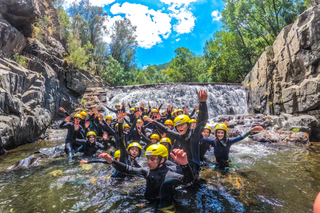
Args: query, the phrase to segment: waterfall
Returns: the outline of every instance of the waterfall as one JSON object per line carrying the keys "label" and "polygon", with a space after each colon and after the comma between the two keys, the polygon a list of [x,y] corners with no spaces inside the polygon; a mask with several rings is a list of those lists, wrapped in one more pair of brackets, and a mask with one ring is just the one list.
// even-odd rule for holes
{"label": "waterfall", "polygon": [[[191,84],[158,84],[156,85],[147,85],[129,86],[109,88],[106,92],[106,105],[113,109],[115,104],[124,102],[126,105],[129,100],[132,108],[136,105],[140,106],[141,101],[147,106],[148,106],[147,102],[149,101],[152,107],[159,106],[164,100],[164,104],[160,110],[165,110],[167,105],[173,103],[174,108],[177,109],[187,107],[190,113],[192,112],[194,105],[198,105],[197,91],[201,90],[206,90],[208,94],[208,98],[207,102],[209,115],[210,119],[220,115],[247,114],[248,112],[245,90],[241,85],[199,84],[189,85]],[[114,116],[114,113],[106,109],[106,113]],[[125,111],[129,111],[127,106]]]}

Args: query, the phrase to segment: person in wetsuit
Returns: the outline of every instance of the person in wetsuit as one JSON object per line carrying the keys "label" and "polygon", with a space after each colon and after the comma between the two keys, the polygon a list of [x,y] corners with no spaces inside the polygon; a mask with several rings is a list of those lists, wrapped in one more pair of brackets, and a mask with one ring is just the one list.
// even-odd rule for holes
{"label": "person in wetsuit", "polygon": [[71,158],[74,156],[75,151],[79,146],[74,143],[75,139],[84,139],[85,137],[85,132],[81,125],[80,124],[82,117],[80,114],[75,114],[74,117],[74,122],[70,122],[71,118],[71,116],[68,116],[59,126],[59,128],[67,128],[68,130],[68,132],[65,141],[65,151],[70,159]]}
{"label": "person in wetsuit", "polygon": [[[206,152],[210,149],[210,145],[209,144],[204,142],[201,139],[200,144],[200,160],[202,163],[206,160],[204,156],[205,156]],[[200,138],[208,138],[211,133],[212,130],[210,126],[206,125],[203,130],[201,134],[202,134],[202,137]]]}
{"label": "person in wetsuit", "polygon": [[148,160],[147,159],[148,168],[137,168],[129,166],[120,162],[114,161],[111,156],[105,153],[102,154],[98,157],[103,157],[108,163],[112,163],[113,167],[120,172],[130,175],[143,176],[146,180],[146,185],[145,198],[148,200],[149,204],[155,205],[156,209],[163,210],[173,208],[173,198],[175,187],[182,184],[187,184],[195,180],[191,169],[188,163],[188,158],[186,154],[183,150],[176,149],[170,154],[174,161],[181,166],[182,170],[182,175],[172,171],[165,163],[168,157],[168,151],[166,147],[160,144],[153,144],[147,148],[145,155],[147,156]]}
{"label": "person in wetsuit", "polygon": [[105,148],[102,144],[96,141],[96,133],[92,131],[89,131],[86,136],[87,136],[87,140],[83,139],[76,139],[75,142],[76,143],[80,145],[80,147],[76,150],[79,152],[83,152],[85,156],[94,156],[100,149],[100,153],[99,153],[100,155]]}
{"label": "person in wetsuit", "polygon": [[205,143],[207,143],[214,147],[214,154],[216,159],[215,162],[215,168],[223,170],[229,167],[229,155],[230,147],[237,142],[241,141],[242,140],[248,136],[253,132],[259,131],[263,130],[263,127],[259,126],[254,127],[249,130],[241,135],[235,138],[227,138],[228,129],[225,123],[221,124],[218,124],[215,128],[215,133],[216,139],[212,139],[204,138],[201,140]]}
{"label": "person in wetsuit", "polygon": [[208,119],[208,114],[206,102],[208,95],[203,89],[198,92],[198,99],[200,103],[199,108],[199,116],[198,123],[195,129],[190,129],[190,123],[189,125],[190,118],[186,115],[181,115],[177,116],[174,120],[174,125],[177,129],[177,131],[172,130],[160,123],[149,118],[144,118],[149,122],[153,123],[159,130],[166,133],[167,137],[174,140],[173,149],[182,149],[186,152],[188,157],[188,161],[191,167],[194,174],[198,174],[200,170],[200,148],[201,132],[205,125]]}

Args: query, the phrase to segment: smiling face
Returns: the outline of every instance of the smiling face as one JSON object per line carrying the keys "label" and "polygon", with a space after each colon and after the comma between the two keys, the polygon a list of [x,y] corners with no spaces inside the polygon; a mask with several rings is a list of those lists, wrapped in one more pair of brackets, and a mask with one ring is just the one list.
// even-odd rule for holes
{"label": "smiling face", "polygon": [[164,125],[170,129],[172,129],[172,125]]}
{"label": "smiling face", "polygon": [[223,139],[225,135],[225,134],[224,130],[218,130],[216,131],[217,137],[219,140],[223,140]]}
{"label": "smiling face", "polygon": [[151,143],[154,144],[158,142],[158,140],[156,139],[151,139]]}
{"label": "smiling face", "polygon": [[205,138],[208,138],[210,133],[208,129],[204,129],[202,132],[202,136]]}
{"label": "smiling face", "polygon": [[187,123],[183,123],[185,124],[180,124],[176,126],[177,129],[180,134],[182,135],[186,134],[187,131],[189,127]]}
{"label": "smiling face", "polygon": [[116,106],[116,109],[119,110],[120,108],[120,106]]}
{"label": "smiling face", "polygon": [[109,119],[105,122],[110,126],[112,121]]}
{"label": "smiling face", "polygon": [[138,157],[140,152],[138,147],[131,147],[129,150],[130,155],[133,157]]}
{"label": "smiling face", "polygon": [[196,122],[192,122],[191,125],[191,127],[189,128],[194,129],[196,127],[197,123]]}
{"label": "smiling face", "polygon": [[95,142],[95,138],[92,134],[90,137],[89,135],[89,141],[90,143],[94,143]]}

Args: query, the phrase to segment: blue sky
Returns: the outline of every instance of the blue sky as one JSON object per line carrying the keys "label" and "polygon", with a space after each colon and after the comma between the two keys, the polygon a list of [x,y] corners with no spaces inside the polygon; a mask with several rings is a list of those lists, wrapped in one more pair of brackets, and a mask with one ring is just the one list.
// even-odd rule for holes
{"label": "blue sky", "polygon": [[[174,50],[179,47],[187,47],[197,55],[202,55],[204,46],[206,41],[211,38],[215,31],[220,29],[222,25],[220,13],[223,9],[225,4],[222,0],[138,0],[134,1],[116,0],[89,0],[94,5],[103,6],[109,16],[109,21],[105,24],[110,28],[115,21],[125,17],[131,20],[132,24],[137,26],[137,32],[136,32],[139,48],[138,46],[136,57],[136,63],[140,68],[149,64],[159,64],[169,62],[174,56]],[[104,40],[109,41],[109,37],[105,36]]]}

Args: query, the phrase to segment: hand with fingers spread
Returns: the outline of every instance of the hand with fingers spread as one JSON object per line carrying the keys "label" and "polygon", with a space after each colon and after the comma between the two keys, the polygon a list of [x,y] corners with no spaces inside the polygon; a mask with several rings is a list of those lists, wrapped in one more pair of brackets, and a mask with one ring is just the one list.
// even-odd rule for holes
{"label": "hand with fingers spread", "polygon": [[195,111],[198,107],[196,104],[194,107]]}
{"label": "hand with fingers spread", "polygon": [[64,121],[66,122],[70,122],[71,118],[71,116],[67,116]]}
{"label": "hand with fingers spread", "polygon": [[59,108],[60,110],[61,111],[64,113],[66,113],[66,110],[62,107]]}
{"label": "hand with fingers spread", "polygon": [[174,149],[170,155],[174,161],[180,165],[187,165],[188,163],[187,155],[186,152],[185,152],[181,149]]}
{"label": "hand with fingers spread", "polygon": [[158,115],[153,119],[156,121],[161,120],[161,115],[160,114],[156,114]]}
{"label": "hand with fingers spread", "polygon": [[85,128],[88,128],[90,126],[90,122],[88,120],[85,124]]}
{"label": "hand with fingers spread", "polygon": [[184,108],[185,114],[187,114],[188,116],[189,112],[188,110],[187,107]]}
{"label": "hand with fingers spread", "polygon": [[98,158],[104,158],[108,163],[112,163],[113,161],[112,157],[108,154],[107,153],[103,153],[99,155]]}
{"label": "hand with fingers spread", "polygon": [[208,95],[205,90],[200,90],[198,93],[198,98],[199,102],[206,102],[206,101],[208,97]]}
{"label": "hand with fingers spread", "polygon": [[165,138],[166,137],[166,133],[164,133],[160,135],[162,136],[160,137]]}

